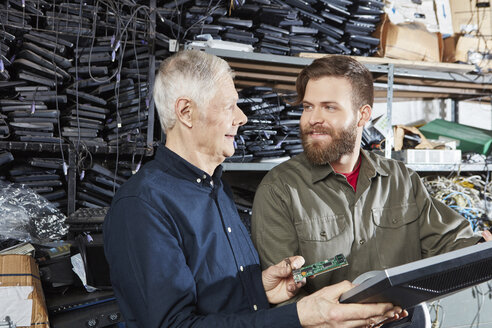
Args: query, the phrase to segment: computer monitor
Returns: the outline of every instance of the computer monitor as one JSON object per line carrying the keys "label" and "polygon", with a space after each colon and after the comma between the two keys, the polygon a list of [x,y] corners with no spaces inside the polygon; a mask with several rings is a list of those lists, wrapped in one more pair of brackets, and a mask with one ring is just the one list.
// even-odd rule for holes
{"label": "computer monitor", "polygon": [[400,306],[405,309],[409,309],[422,302],[431,301],[492,279],[492,242],[485,242],[443,254],[377,272],[374,276],[364,281],[359,285],[343,294],[340,299],[340,303],[364,303],[389,302]]}

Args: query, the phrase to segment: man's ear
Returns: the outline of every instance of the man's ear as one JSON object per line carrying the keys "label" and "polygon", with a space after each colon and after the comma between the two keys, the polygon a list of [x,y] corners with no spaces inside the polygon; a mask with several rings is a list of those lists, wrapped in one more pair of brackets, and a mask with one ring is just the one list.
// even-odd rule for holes
{"label": "man's ear", "polygon": [[192,127],[192,116],[194,108],[194,103],[190,98],[184,97],[180,97],[176,100],[175,105],[175,112],[177,120],[184,124],[186,126],[190,128]]}
{"label": "man's ear", "polygon": [[358,127],[362,127],[370,120],[372,112],[372,108],[371,106],[366,104],[359,109],[359,120],[357,125]]}

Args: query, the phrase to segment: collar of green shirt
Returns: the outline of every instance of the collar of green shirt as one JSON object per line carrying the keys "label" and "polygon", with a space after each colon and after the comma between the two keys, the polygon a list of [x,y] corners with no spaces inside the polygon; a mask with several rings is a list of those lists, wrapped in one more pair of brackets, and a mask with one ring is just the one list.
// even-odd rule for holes
{"label": "collar of green shirt", "polygon": [[[376,176],[376,174],[380,174],[382,176],[388,176],[389,172],[385,168],[380,165],[379,159],[379,155],[374,154],[368,151],[361,149],[362,159],[361,166],[360,170],[366,175],[372,177]],[[331,174],[335,172],[331,166],[332,165],[316,165],[310,164],[311,168],[312,178],[312,183],[315,183],[324,179]],[[307,157],[305,160],[307,161]]]}

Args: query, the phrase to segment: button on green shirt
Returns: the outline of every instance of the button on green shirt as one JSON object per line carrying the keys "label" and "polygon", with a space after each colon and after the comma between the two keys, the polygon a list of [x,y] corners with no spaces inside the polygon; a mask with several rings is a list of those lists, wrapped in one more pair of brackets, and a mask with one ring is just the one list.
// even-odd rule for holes
{"label": "button on green shirt", "polygon": [[474,234],[467,220],[445,205],[431,197],[417,174],[400,162],[383,157],[361,149],[361,167],[355,192],[343,175],[335,172],[330,165],[316,166],[309,163],[303,153],[277,166],[266,175],[255,194],[252,222],[252,237],[259,254],[263,269],[277,263],[286,257],[300,254],[306,259],[306,265],[330,258],[342,252],[346,257],[350,265],[308,280],[307,291],[311,292],[346,279],[351,281],[361,274],[368,271],[384,269],[475,244],[480,238]]}

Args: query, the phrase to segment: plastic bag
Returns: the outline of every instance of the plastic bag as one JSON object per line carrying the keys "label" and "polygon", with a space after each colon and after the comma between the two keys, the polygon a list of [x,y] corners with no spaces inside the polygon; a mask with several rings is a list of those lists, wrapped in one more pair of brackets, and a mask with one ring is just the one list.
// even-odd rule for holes
{"label": "plastic bag", "polygon": [[68,226],[65,224],[66,216],[62,213],[47,200],[30,189],[18,185],[0,181],[0,239],[6,239],[10,238],[24,241],[28,241],[38,243],[61,239],[68,231]]}

